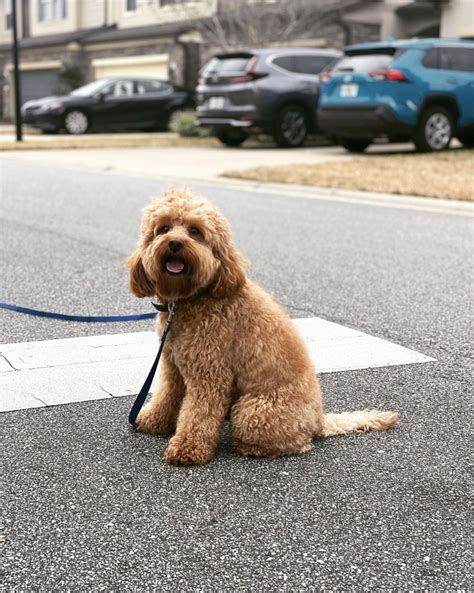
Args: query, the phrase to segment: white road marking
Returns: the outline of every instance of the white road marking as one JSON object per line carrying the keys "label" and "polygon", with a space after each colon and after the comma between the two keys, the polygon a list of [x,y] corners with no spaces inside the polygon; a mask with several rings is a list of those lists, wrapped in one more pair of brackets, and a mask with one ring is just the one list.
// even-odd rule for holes
{"label": "white road marking", "polygon": [[[137,394],[145,379],[157,351],[158,340],[154,331],[124,334],[106,335],[21,343],[5,344],[0,346],[0,378],[1,384],[0,411],[8,411]],[[430,362],[435,359],[385,340],[316,317],[293,320],[306,342],[312,359],[319,373],[323,373]]]}

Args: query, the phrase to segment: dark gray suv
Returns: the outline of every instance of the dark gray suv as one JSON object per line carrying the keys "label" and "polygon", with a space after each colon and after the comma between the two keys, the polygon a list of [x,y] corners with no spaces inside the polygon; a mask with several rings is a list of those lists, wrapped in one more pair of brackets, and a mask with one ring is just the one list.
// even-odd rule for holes
{"label": "dark gray suv", "polygon": [[272,135],[279,147],[297,147],[303,144],[308,133],[316,131],[316,109],[319,92],[319,73],[342,55],[339,51],[328,49],[277,49],[273,48],[244,51],[217,55],[202,69],[197,90],[197,117],[199,126],[213,126],[221,143],[230,146],[239,146],[249,135],[261,132]]}

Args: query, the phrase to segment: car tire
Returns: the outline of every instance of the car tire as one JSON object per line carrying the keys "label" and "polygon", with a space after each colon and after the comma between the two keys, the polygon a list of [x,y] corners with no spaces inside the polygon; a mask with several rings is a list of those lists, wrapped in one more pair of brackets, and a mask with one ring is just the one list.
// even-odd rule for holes
{"label": "car tire", "polygon": [[83,111],[77,110],[72,110],[65,114],[64,121],[64,127],[67,133],[73,135],[78,135],[86,133],[89,127],[89,119]]}
{"label": "car tire", "polygon": [[296,148],[302,146],[306,139],[308,132],[308,126],[307,115],[304,109],[298,105],[287,105],[280,110],[276,118],[273,137],[278,147],[285,148]]}
{"label": "car tire", "polygon": [[248,137],[246,133],[239,129],[234,129],[224,129],[216,131],[216,136],[222,144],[231,147],[237,147],[241,145]]}
{"label": "car tire", "polygon": [[432,106],[425,110],[421,115],[415,135],[413,139],[417,150],[420,152],[435,152],[447,149],[453,137],[454,125],[454,119],[452,113],[444,107],[440,106]]}
{"label": "car tire", "polygon": [[469,148],[474,148],[474,133],[470,133],[464,132],[466,133],[462,133],[458,134],[458,138],[461,143],[462,143],[464,147]]}
{"label": "car tire", "polygon": [[338,138],[338,143],[342,146],[348,151],[354,153],[363,153],[372,142],[372,139],[358,138]]}

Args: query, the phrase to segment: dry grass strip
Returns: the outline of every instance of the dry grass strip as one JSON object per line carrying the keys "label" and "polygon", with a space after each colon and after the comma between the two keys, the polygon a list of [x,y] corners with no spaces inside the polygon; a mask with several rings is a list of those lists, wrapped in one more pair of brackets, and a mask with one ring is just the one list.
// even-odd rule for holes
{"label": "dry grass strip", "polygon": [[314,186],[368,191],[467,201],[474,201],[474,150],[452,149],[441,153],[421,154],[368,155],[357,159],[311,165],[305,164],[266,167],[262,166],[240,171],[227,171],[223,175],[228,177],[266,182],[281,182]]}
{"label": "dry grass strip", "polygon": [[6,141],[2,141],[0,135],[0,151],[17,150],[39,150],[62,149],[83,149],[106,148],[133,148],[168,147],[213,146],[218,146],[219,142],[213,138],[201,138],[191,137],[187,138],[170,135],[159,136],[147,135],[141,135],[138,137],[122,135],[118,137],[103,135],[81,137],[65,136],[37,140],[37,139],[28,138],[20,142]]}

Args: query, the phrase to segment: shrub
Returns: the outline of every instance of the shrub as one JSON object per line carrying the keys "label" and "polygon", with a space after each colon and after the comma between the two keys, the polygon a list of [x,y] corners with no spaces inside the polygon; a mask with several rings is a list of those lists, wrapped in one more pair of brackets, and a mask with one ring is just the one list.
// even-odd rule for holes
{"label": "shrub", "polygon": [[170,122],[169,126],[170,130],[178,134],[183,137],[191,137],[200,135],[199,130],[196,124],[196,116],[195,112],[191,111],[180,111],[182,112],[177,112],[171,116]]}

